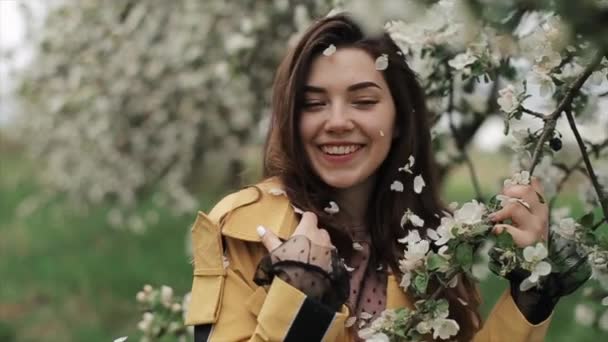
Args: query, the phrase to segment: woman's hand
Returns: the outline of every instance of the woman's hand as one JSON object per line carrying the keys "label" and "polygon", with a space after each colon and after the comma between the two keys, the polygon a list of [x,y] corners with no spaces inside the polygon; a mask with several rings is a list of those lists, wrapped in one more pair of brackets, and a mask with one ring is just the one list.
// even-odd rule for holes
{"label": "woman's hand", "polygon": [[[502,194],[512,198],[520,199],[524,202],[514,201],[507,204],[500,210],[491,215],[490,218],[493,222],[500,222],[510,218],[513,224],[504,224],[500,223],[495,225],[493,231],[496,235],[506,229],[511,235],[516,245],[522,248],[533,244],[539,241],[547,241],[548,237],[549,208],[543,196],[542,186],[536,177],[531,177],[531,185],[515,185],[505,186],[502,191]],[[524,203],[528,203],[528,208]]]}
{"label": "woman's hand", "polygon": [[[325,229],[321,229],[317,227],[318,221],[317,216],[311,212],[304,212],[298,225],[292,235],[292,237],[296,235],[302,235],[308,238],[312,243],[322,247],[333,247],[329,234]],[[256,229],[261,238],[263,244],[269,252],[275,249],[283,243],[273,232],[261,226]]]}

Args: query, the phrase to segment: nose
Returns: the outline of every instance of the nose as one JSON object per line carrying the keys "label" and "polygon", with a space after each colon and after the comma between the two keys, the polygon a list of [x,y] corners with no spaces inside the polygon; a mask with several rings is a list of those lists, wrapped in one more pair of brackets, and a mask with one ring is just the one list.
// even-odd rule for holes
{"label": "nose", "polygon": [[349,114],[346,109],[347,107],[340,103],[332,103],[328,118],[326,122],[325,129],[330,132],[338,133],[352,130],[354,128],[354,124]]}

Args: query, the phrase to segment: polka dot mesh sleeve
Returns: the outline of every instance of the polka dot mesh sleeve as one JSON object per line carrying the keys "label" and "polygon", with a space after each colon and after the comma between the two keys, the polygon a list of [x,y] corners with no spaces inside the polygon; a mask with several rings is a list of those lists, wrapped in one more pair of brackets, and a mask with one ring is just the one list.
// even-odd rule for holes
{"label": "polka dot mesh sleeve", "polygon": [[320,246],[313,243],[304,235],[295,235],[275,249],[262,259],[258,265],[254,279],[257,285],[269,285],[276,275],[308,296],[321,302],[336,311],[346,302],[350,290],[349,275],[335,248]]}

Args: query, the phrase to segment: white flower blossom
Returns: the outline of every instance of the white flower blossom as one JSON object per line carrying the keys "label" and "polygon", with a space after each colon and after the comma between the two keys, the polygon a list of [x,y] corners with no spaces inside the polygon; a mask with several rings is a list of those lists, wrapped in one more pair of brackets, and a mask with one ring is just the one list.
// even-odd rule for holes
{"label": "white flower blossom", "polygon": [[117,338],[112,342],[123,342],[127,340],[128,338],[128,336],[124,336],[122,337]]}
{"label": "white flower blossom", "polygon": [[486,212],[486,208],[484,204],[476,201],[478,200],[474,200],[466,203],[459,209],[454,212],[454,219],[457,223],[461,223],[469,225],[473,225],[482,222],[482,218],[484,213]]}
{"label": "white flower blossom", "polygon": [[361,251],[364,249],[362,245],[358,242],[353,242],[352,246],[354,250]]}
{"label": "white flower blossom", "polygon": [[439,338],[444,340],[456,335],[459,330],[459,326],[457,322],[452,319],[442,318],[438,318],[434,320],[431,323],[433,331],[433,339]]}
{"label": "white flower blossom", "polygon": [[339,208],[336,202],[332,201],[329,202],[329,207],[324,208],[324,211],[329,214],[331,215],[335,214],[339,212]]}
{"label": "white flower blossom", "polygon": [[160,296],[161,302],[162,302],[164,306],[169,307],[171,304],[173,297],[173,289],[168,286],[164,285],[162,286],[161,287]]}
{"label": "white flower blossom", "polygon": [[404,186],[402,182],[396,180],[391,184],[390,189],[390,190],[398,192],[403,192],[404,188]]}
{"label": "white flower blossom", "polygon": [[456,70],[462,70],[467,66],[471,65],[477,61],[478,57],[472,54],[470,50],[467,50],[466,52],[458,54],[455,57],[448,61],[448,65],[455,69]]}
{"label": "white flower blossom", "polygon": [[399,260],[399,267],[402,272],[407,272],[412,270],[423,264],[430,249],[430,244],[428,240],[421,240],[417,242],[408,243],[407,248],[404,252],[404,259]]}
{"label": "white flower blossom", "polygon": [[424,180],[421,175],[419,175],[415,177],[414,182],[414,189],[415,193],[420,194],[425,186],[426,184]]}
{"label": "white flower blossom", "polygon": [[530,173],[527,171],[522,171],[520,172],[516,172],[510,179],[506,179],[504,182],[504,186],[519,185],[529,185],[530,183]]}
{"label": "white flower blossom", "polygon": [[530,276],[520,283],[520,290],[525,291],[535,286],[538,282],[540,276],[545,276],[551,273],[551,265],[547,261],[543,261],[548,257],[548,251],[543,243],[537,243],[537,245],[524,247],[523,255],[526,262],[530,263],[530,266],[526,268],[531,272]]}
{"label": "white flower blossom", "polygon": [[[452,231],[456,223],[454,219],[450,216],[446,216],[441,218],[440,224],[436,230],[437,239],[435,239],[435,245],[440,246],[445,245],[447,242],[455,237]],[[432,238],[435,236],[429,236]]]}
{"label": "white flower blossom", "polygon": [[515,93],[515,89],[512,85],[508,85],[508,86],[500,90],[499,91],[499,97],[497,100],[497,102],[503,112],[508,113],[508,114],[514,112],[518,108],[520,104],[516,94]]}
{"label": "white flower blossom", "polygon": [[382,55],[375,59],[375,68],[380,71],[385,70],[388,68],[388,58],[387,54],[382,54]]}
{"label": "white flower blossom", "polygon": [[608,306],[608,296],[607,296],[603,298],[601,304],[604,306]]}

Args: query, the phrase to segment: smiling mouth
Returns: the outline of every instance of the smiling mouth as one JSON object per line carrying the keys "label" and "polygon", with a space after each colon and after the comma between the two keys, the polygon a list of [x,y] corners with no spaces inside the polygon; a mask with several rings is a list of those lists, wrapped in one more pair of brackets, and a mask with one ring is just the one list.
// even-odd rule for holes
{"label": "smiling mouth", "polygon": [[360,149],[365,145],[354,144],[350,145],[322,145],[318,147],[324,154],[332,156],[343,156],[352,154]]}

